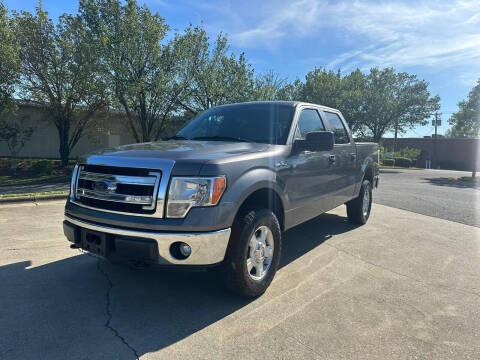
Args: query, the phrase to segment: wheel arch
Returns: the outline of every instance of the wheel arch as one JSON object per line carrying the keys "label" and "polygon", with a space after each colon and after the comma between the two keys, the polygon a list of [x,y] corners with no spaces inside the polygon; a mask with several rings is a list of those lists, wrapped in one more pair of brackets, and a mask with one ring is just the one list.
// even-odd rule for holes
{"label": "wheel arch", "polygon": [[237,210],[235,216],[237,218],[244,215],[250,210],[267,209],[271,210],[276,216],[279,222],[281,231],[284,231],[285,227],[284,209],[284,205],[281,197],[276,190],[271,187],[264,186],[256,189],[252,191],[246,196],[244,198]]}

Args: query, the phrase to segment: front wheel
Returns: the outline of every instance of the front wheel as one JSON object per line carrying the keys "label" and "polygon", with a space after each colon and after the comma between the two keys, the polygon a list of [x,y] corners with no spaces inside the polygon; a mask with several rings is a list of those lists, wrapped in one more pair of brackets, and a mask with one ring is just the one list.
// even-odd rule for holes
{"label": "front wheel", "polygon": [[266,209],[251,211],[237,219],[232,229],[232,234],[224,263],[220,270],[222,279],[225,285],[234,292],[244,297],[253,297],[258,296],[264,293],[272,281],[277,269],[279,263],[281,250],[281,232],[278,220],[273,212]]}
{"label": "front wheel", "polygon": [[370,180],[364,180],[361,187],[360,192],[358,197],[346,203],[347,209],[347,215],[349,220],[354,223],[362,225],[366,223],[370,215],[371,208],[372,202],[372,186]]}

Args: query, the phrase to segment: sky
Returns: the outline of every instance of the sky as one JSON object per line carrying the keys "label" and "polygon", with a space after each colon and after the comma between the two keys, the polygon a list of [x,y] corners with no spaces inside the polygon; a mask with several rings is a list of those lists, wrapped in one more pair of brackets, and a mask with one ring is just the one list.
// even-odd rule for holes
{"label": "sky", "polygon": [[[154,0],[137,0],[165,18],[172,30],[182,30],[191,23],[195,25],[202,24],[213,39],[220,31],[228,36],[231,51],[238,55],[243,51],[257,74],[273,70],[289,81],[299,78],[303,80],[306,73],[318,67],[334,70],[340,69],[344,75],[358,68],[366,72],[372,67],[393,67],[397,70],[414,74],[430,83],[429,89],[432,95],[441,95],[442,126],[437,129],[441,135],[449,128],[448,119],[458,108],[457,103],[465,98],[480,76],[480,0],[453,0],[383,1],[365,0],[343,1],[309,0],[273,0],[269,1],[251,0],[234,1]],[[78,8],[77,1],[53,0],[43,0],[43,7],[54,19],[63,13],[76,13]],[[33,11],[39,1],[33,0],[3,0],[9,9]],[[410,130],[403,136],[422,137],[433,133],[433,126],[427,125]]]}

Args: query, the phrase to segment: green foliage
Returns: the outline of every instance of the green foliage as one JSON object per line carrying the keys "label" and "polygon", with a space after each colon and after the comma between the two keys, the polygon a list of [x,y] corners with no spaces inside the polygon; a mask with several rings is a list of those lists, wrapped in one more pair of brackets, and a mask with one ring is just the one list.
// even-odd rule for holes
{"label": "green foliage", "polygon": [[100,70],[100,58],[93,38],[87,30],[79,17],[66,14],[61,15],[55,25],[46,12],[39,6],[34,14],[24,11],[20,13],[13,12],[13,19],[21,64],[20,72],[21,76],[20,88],[26,97],[47,110],[51,120],[58,130],[60,147],[59,151],[64,167],[67,163],[69,154],[84,134],[85,129],[92,125],[92,116],[106,105],[105,97],[106,89]]}
{"label": "green foliage", "polygon": [[152,13],[146,6],[139,6],[135,0],[129,0],[124,5],[121,1],[113,0],[86,0],[80,2],[80,9],[81,17],[88,28],[99,41],[99,55],[104,65],[102,75],[107,80],[112,103],[116,107],[124,110],[128,120],[128,127],[137,142],[144,142],[158,139],[165,128],[172,112],[176,110],[179,98],[185,90],[185,83],[177,83],[180,61],[184,54],[177,36],[170,44],[162,44],[169,29],[164,19],[156,13]]}
{"label": "green foliage", "polygon": [[280,93],[285,95],[285,99],[305,101],[340,109],[348,123],[352,131],[358,137],[370,137],[377,143],[385,133],[392,130],[399,134],[418,125],[424,125],[433,112],[439,108],[439,96],[431,97],[428,88],[428,83],[422,80],[418,80],[416,76],[405,73],[398,73],[392,68],[381,69],[372,68],[368,74],[364,74],[358,69],[343,77],[339,71],[335,72],[317,68],[307,74],[304,83],[297,79],[293,84],[285,86]]}
{"label": "green foliage", "polygon": [[[301,100],[340,109],[354,134],[361,139],[371,139],[377,143],[386,132],[394,131],[396,135],[418,125],[423,125],[433,112],[439,108],[439,97],[430,95],[427,82],[405,72],[397,72],[392,68],[373,68],[367,73],[356,70],[348,74],[317,68],[306,74],[304,81],[297,79],[290,83],[273,71],[257,76],[243,53],[238,56],[230,52],[227,37],[222,33],[211,40],[202,26],[189,26],[182,32],[169,34],[170,29],[163,18],[135,0],[80,0],[79,15],[64,14],[54,23],[40,5],[34,14],[27,12],[13,13],[13,18],[9,18],[7,9],[0,2],[0,105],[5,109],[12,109],[11,95],[16,87],[24,96],[46,109],[58,130],[61,158],[65,166],[72,150],[93,124],[93,115],[109,106],[126,113],[128,128],[138,142],[157,140],[181,122],[211,107],[227,103],[254,100]],[[478,134],[478,115],[480,81],[466,101],[459,103],[460,111],[449,119],[454,126],[451,131],[451,136],[470,136]],[[3,99],[9,100],[9,107],[3,106]],[[415,156],[397,152],[400,157]]]}
{"label": "green foliage", "polygon": [[418,125],[425,125],[428,119],[434,111],[438,109],[439,105],[439,96],[431,97],[428,88],[428,83],[422,80],[418,80],[415,75],[404,73],[396,73],[393,68],[388,68],[380,70],[376,68],[372,68],[366,78],[365,92],[363,96],[365,102],[361,110],[362,117],[360,121],[361,127],[373,136],[374,141],[378,142],[386,132],[391,130],[401,133]]}
{"label": "green foliage", "polygon": [[26,125],[26,117],[11,117],[0,120],[0,142],[5,142],[12,156],[16,157],[20,151],[24,146],[30,139],[34,131],[34,127]]}
{"label": "green foliage", "polygon": [[395,164],[395,160],[393,159],[385,159],[381,160],[382,164],[386,166],[394,166]]}
{"label": "green foliage", "polygon": [[15,85],[18,80],[18,74],[20,66],[20,61],[18,54],[17,44],[13,30],[13,25],[11,20],[8,16],[8,10],[4,4],[0,1],[0,84],[0,121],[15,110],[15,105],[13,101],[13,94],[15,90]]}
{"label": "green foliage", "polygon": [[394,157],[400,157],[407,158],[413,161],[415,161],[419,156],[422,150],[413,148],[406,147],[399,150],[394,153]]}
{"label": "green foliage", "polygon": [[380,159],[382,160],[385,159],[386,154],[386,150],[384,146],[381,144],[379,144]]}
{"label": "green foliage", "polygon": [[470,92],[467,100],[464,100],[458,103],[459,110],[450,117],[449,122],[452,126],[451,130],[450,128],[445,136],[456,138],[475,138],[479,136],[480,126],[480,79],[478,79],[477,84]]}
{"label": "green foliage", "polygon": [[189,26],[178,39],[182,49],[182,70],[180,77],[183,83],[188,84],[188,89],[185,95],[180,101],[182,108],[192,114],[196,114],[211,107],[227,103],[247,101],[253,99],[255,83],[253,77],[253,70],[242,52],[238,58],[233,54],[228,54],[228,40],[223,34],[219,34],[212,45],[206,32],[202,27],[195,27]]}
{"label": "green foliage", "polygon": [[399,157],[394,157],[394,162],[395,166],[401,167],[405,167],[407,168],[412,166],[412,162],[409,158]]}
{"label": "green foliage", "polygon": [[51,160],[42,160],[35,162],[31,168],[31,171],[36,175],[49,175],[52,173],[53,169],[53,165]]}
{"label": "green foliage", "polygon": [[278,100],[282,100],[283,95],[281,91],[285,88],[286,83],[286,79],[281,77],[279,74],[271,70],[255,78],[254,92],[253,96],[253,100],[259,101]]}
{"label": "green foliage", "polygon": [[299,95],[302,100],[307,102],[319,104],[338,109],[342,101],[342,95],[343,89],[342,84],[342,80],[340,71],[335,73],[332,71],[327,71],[324,69],[316,68],[305,76],[305,81],[301,87]]}

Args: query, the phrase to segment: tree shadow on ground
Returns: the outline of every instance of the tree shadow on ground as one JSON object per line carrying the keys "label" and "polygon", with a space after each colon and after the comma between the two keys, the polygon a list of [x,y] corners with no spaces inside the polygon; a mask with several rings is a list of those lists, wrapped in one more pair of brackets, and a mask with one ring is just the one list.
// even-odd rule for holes
{"label": "tree shadow on ground", "polygon": [[[153,269],[133,270],[127,267],[115,265],[90,255],[79,253],[79,255],[31,268],[31,261],[14,263],[0,267],[0,282],[2,286],[2,295],[0,299],[0,358],[5,359],[78,359],[130,359],[164,348],[185,338],[250,304],[254,307],[257,300],[245,300],[227,292],[219,285],[215,272],[178,272]],[[281,267],[287,266],[334,235],[350,231],[356,227],[347,222],[346,218],[332,214],[324,214],[285,233]]]}
{"label": "tree shadow on ground", "polygon": [[463,188],[480,189],[480,181],[477,179],[473,179],[468,177],[456,178],[439,177],[437,178],[423,178],[424,181],[433,185],[450,187]]}

